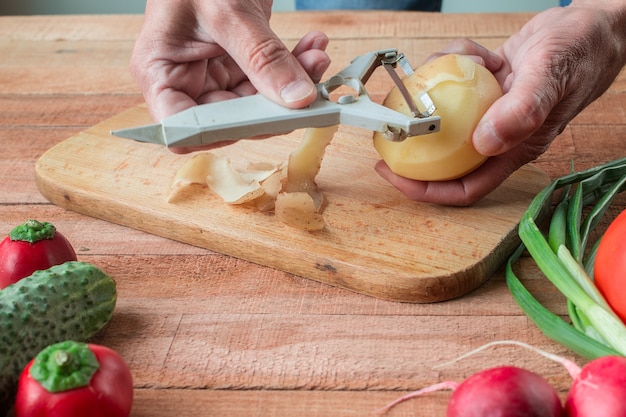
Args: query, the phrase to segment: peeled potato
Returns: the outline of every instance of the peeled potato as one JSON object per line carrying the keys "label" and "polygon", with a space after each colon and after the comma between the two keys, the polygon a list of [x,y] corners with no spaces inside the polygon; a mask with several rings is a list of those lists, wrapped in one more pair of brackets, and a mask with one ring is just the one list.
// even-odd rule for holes
{"label": "peeled potato", "polygon": [[[386,139],[382,133],[375,132],[373,141],[375,148],[393,172],[407,178],[425,181],[441,181],[454,179],[463,176],[480,166],[486,158],[475,150],[471,140],[472,134],[478,122],[492,103],[503,95],[498,82],[490,71],[465,56],[449,54],[435,59],[417,68],[414,73],[406,77],[403,82],[419,107],[419,97],[425,90],[431,98],[437,109],[434,115],[441,116],[441,130],[435,133],[410,137],[401,142],[393,142]],[[410,116],[409,108],[398,89],[394,87],[382,104]]]}

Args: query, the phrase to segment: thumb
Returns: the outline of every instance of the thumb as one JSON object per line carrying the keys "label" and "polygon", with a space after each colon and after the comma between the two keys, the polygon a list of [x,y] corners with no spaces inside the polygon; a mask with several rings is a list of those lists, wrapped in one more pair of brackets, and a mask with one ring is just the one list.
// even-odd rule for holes
{"label": "thumb", "polygon": [[[554,86],[550,85],[549,78],[536,72],[522,76],[518,75],[515,79],[506,79],[505,84],[505,94],[494,102],[479,122],[473,134],[473,143],[478,152],[484,155],[491,156],[502,154],[523,142],[539,129],[544,123],[557,102],[558,92]],[[506,91],[508,84],[510,88]],[[515,77],[512,73],[510,77]]]}
{"label": "thumb", "polygon": [[262,94],[274,101],[287,107],[294,108],[305,107],[313,102],[317,95],[316,87],[307,72],[296,58],[270,28],[267,21],[243,23],[244,26],[236,37],[231,34],[225,42],[224,47],[246,75],[254,87]]}

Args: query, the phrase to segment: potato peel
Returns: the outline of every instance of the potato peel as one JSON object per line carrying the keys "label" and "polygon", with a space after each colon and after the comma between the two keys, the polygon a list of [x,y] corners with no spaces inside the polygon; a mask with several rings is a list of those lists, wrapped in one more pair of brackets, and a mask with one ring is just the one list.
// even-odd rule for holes
{"label": "potato peel", "polygon": [[282,180],[286,174],[286,169],[283,168],[275,172],[264,180],[261,184],[264,190],[264,194],[259,197],[255,200],[256,207],[259,211],[266,212],[274,210],[275,206],[275,202],[282,186]]}
{"label": "potato peel", "polygon": [[199,184],[206,185],[206,178],[210,170],[210,165],[213,158],[213,155],[207,152],[195,154],[182,166],[177,171],[171,183],[169,193],[167,197],[167,202],[169,203],[173,202],[183,188],[192,184]]}
{"label": "potato peel", "polygon": [[265,163],[261,165],[255,164],[249,165],[250,169],[240,171],[235,169],[228,158],[221,157],[209,152],[196,153],[177,171],[171,185],[167,201],[172,202],[179,193],[181,189],[192,184],[201,184],[207,186],[225,202],[229,204],[242,204],[259,197],[265,193],[261,183],[281,168],[273,164]]}
{"label": "potato peel", "polygon": [[[326,150],[339,126],[335,125],[327,127],[306,129],[304,138],[297,150],[290,154],[287,171],[287,175],[283,181],[281,190],[276,201],[275,213],[277,218],[286,224],[304,230],[320,230],[325,227],[323,218],[320,214],[324,205],[324,195],[318,189],[315,179],[319,172]],[[308,199],[300,194],[308,194]]]}
{"label": "potato peel", "polygon": [[287,225],[302,230],[311,231],[322,230],[325,226],[325,222],[323,216],[318,212],[312,197],[306,192],[291,192],[287,193],[281,193],[277,196],[275,204],[275,216]]}
{"label": "potato peel", "polygon": [[290,155],[287,167],[264,162],[249,164],[246,169],[237,170],[228,158],[218,156],[210,152],[195,153],[176,173],[171,185],[167,201],[172,202],[182,189],[192,184],[204,184],[227,204],[242,204],[253,201],[258,211],[267,212],[273,210],[277,219],[289,226],[308,231],[321,230],[326,226],[321,214],[324,204],[324,195],[318,189],[315,179],[319,172],[326,148],[337,130],[337,126],[307,129],[303,140],[297,150]]}
{"label": "potato peel", "polygon": [[281,166],[274,164],[266,162],[250,162],[245,170],[239,170],[237,171],[240,175],[244,181],[256,181],[260,183],[264,181],[269,177],[281,169]]}
{"label": "potato peel", "polygon": [[209,167],[209,171],[206,180],[208,187],[216,194],[221,197],[224,202],[230,204],[241,204],[261,196],[264,192],[262,187],[257,179],[244,179],[240,173],[233,168],[230,162],[227,158],[223,158],[215,157]]}

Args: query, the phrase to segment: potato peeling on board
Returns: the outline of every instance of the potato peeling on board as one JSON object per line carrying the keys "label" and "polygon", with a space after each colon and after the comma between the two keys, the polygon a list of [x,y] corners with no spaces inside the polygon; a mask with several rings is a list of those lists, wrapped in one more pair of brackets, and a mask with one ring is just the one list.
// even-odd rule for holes
{"label": "potato peeling on board", "polygon": [[282,186],[275,203],[275,215],[284,223],[293,227],[308,231],[321,230],[326,226],[321,213],[324,203],[324,196],[318,189],[315,179],[319,172],[326,148],[330,143],[338,127],[338,125],[320,128],[310,128],[306,130],[303,140],[298,148],[290,155],[287,168],[287,175],[282,181]]}
{"label": "potato peeling on board", "polygon": [[324,203],[324,196],[318,189],[315,179],[319,172],[326,148],[337,130],[338,126],[331,126],[322,128],[310,128],[306,130],[303,140],[295,151],[290,155],[287,167],[264,162],[250,164],[244,169],[236,169],[227,157],[221,157],[210,152],[196,153],[177,171],[171,184],[167,202],[173,202],[181,189],[193,184],[206,185],[227,204],[240,204],[253,202],[259,211],[274,211],[276,217],[285,224],[298,229],[310,231],[321,230],[326,226],[322,214]]}
{"label": "potato peeling on board", "polygon": [[228,204],[241,204],[256,199],[265,192],[260,183],[279,170],[280,166],[271,166],[265,163],[262,167],[254,166],[244,171],[238,171],[232,165],[229,159],[220,157],[210,152],[204,152],[193,155],[177,172],[173,180],[167,202],[172,202],[180,189],[188,185],[195,184],[207,185],[213,192],[219,196]]}
{"label": "potato peeling on board", "polygon": [[292,227],[310,231],[320,230],[325,227],[325,223],[323,217],[320,212],[313,199],[307,192],[280,192],[275,202],[275,215],[284,223]]}

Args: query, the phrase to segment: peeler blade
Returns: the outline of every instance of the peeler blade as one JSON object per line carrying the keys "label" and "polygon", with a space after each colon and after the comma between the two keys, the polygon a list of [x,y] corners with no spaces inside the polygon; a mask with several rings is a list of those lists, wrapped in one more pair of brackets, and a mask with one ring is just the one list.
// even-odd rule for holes
{"label": "peeler blade", "polygon": [[166,145],[166,141],[163,132],[162,124],[152,124],[148,125],[111,131],[111,134],[118,137],[144,142],[157,144]]}
{"label": "peeler blade", "polygon": [[240,140],[257,136],[279,134],[306,127],[323,127],[339,123],[339,109],[323,100],[319,100],[306,109],[289,109],[273,102],[264,96],[258,94],[229,100],[195,106],[163,119],[160,124],[154,124],[111,131],[112,135],[124,138],[173,147],[207,145],[219,142]]}

